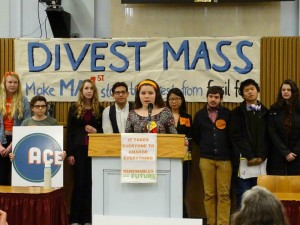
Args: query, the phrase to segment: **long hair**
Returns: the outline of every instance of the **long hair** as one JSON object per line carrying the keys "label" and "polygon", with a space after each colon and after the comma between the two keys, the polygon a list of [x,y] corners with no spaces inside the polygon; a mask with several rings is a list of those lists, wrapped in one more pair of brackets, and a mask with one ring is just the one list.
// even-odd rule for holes
{"label": "long hair", "polygon": [[170,90],[167,95],[167,101],[166,103],[167,107],[171,109],[169,102],[170,95],[173,94],[181,98],[181,104],[179,108],[179,114],[187,113],[186,112],[186,103],[185,98],[182,91],[178,88],[174,88],[170,89]]}
{"label": "long hair", "polygon": [[[295,110],[296,106],[299,104],[299,90],[296,84],[293,80],[289,79],[285,80],[284,80],[280,87],[278,91],[276,104],[281,108],[284,110],[285,114],[284,122],[288,132],[291,132],[291,128]],[[284,84],[289,85],[291,88],[291,97],[289,100],[285,100],[282,96],[282,87]]]}
{"label": "long hair", "polygon": [[236,212],[232,217],[231,225],[289,225],[286,215],[285,215],[283,206],[281,203],[271,192],[264,188],[259,186],[256,186],[251,189],[247,191],[243,194],[242,202],[240,211]]}
{"label": "long hair", "polygon": [[0,99],[0,114],[1,112],[4,117],[8,112],[6,110],[7,93],[6,86],[7,77],[10,76],[18,80],[18,87],[12,98],[12,102],[11,102],[9,119],[13,118],[13,117],[17,112],[18,114],[18,119],[21,119],[23,116],[24,111],[22,102],[23,94],[22,95],[20,80],[19,75],[13,72],[6,72],[3,77],[3,79],[1,85],[1,95],[2,95]]}
{"label": "long hair", "polygon": [[78,96],[78,100],[76,104],[76,112],[77,118],[83,117],[85,113],[85,98],[83,94],[83,90],[84,86],[86,83],[90,83],[92,86],[93,92],[94,90],[93,95],[91,103],[92,107],[92,114],[97,118],[101,117],[100,112],[100,105],[99,100],[97,87],[96,87],[94,82],[92,80],[88,79],[82,81]]}
{"label": "long hair", "polygon": [[151,86],[154,88],[156,94],[155,101],[155,105],[161,108],[165,106],[165,104],[163,100],[162,96],[160,92],[160,88],[156,82],[150,79],[147,79],[142,81],[136,86],[135,91],[135,109],[141,108],[142,106],[142,104],[139,95],[141,87],[146,85]]}

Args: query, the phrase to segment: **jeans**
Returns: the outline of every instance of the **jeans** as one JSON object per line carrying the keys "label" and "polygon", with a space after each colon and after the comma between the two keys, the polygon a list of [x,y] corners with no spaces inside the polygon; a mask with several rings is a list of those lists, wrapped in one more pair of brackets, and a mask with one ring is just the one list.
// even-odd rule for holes
{"label": "jeans", "polygon": [[252,178],[244,179],[238,177],[237,180],[237,194],[238,208],[242,207],[241,206],[242,196],[244,192],[248,190],[257,185],[257,179],[256,177]]}

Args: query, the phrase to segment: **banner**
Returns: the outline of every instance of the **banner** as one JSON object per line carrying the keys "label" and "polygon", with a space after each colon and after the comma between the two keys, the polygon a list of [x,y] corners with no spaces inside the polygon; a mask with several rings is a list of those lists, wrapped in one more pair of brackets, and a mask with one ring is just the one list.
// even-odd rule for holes
{"label": "banner", "polygon": [[137,83],[144,79],[156,80],[161,88],[161,94],[165,98],[169,90],[174,87],[180,88],[188,102],[205,102],[207,88],[215,85],[222,86],[225,93],[224,102],[238,102],[243,100],[238,94],[238,88],[243,80],[251,78],[259,83],[260,71],[260,37],[179,37],[173,38],[87,39],[15,39],[15,64],[16,72],[20,75],[24,94],[30,99],[36,95],[44,95],[48,101],[76,101],[81,82],[85,79],[93,79],[96,83],[101,101],[113,101],[111,94],[111,87],[115,82],[124,81],[129,85],[129,100],[133,102],[135,93],[134,89]]}
{"label": "banner", "polygon": [[63,126],[13,126],[13,137],[12,144],[13,148],[12,152],[16,155],[12,163],[12,186],[44,186],[44,168],[46,163],[51,164],[52,187],[63,187],[63,163],[62,159],[63,143]]}
{"label": "banner", "polygon": [[157,134],[139,133],[121,133],[121,160],[122,164],[121,175],[121,183],[157,183]]}

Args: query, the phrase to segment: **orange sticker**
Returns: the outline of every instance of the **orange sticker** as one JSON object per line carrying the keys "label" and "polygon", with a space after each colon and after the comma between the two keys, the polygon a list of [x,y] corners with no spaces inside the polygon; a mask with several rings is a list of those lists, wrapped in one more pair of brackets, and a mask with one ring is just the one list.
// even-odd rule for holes
{"label": "orange sticker", "polygon": [[190,127],[190,120],[191,119],[187,118],[180,117],[180,125],[185,125],[186,127]]}
{"label": "orange sticker", "polygon": [[220,119],[215,122],[217,128],[220,129],[225,129],[226,127],[226,121],[222,119]]}

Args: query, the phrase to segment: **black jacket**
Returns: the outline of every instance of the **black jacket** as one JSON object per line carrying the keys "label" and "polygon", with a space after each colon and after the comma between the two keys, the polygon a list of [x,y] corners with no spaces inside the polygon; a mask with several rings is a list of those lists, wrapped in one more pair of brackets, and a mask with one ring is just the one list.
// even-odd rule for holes
{"label": "black jacket", "polygon": [[[275,103],[271,106],[268,127],[270,137],[272,141],[272,146],[271,150],[269,154],[268,165],[268,174],[279,175],[300,175],[300,120],[300,104],[297,105],[294,113],[293,118],[290,135],[288,135],[286,128],[284,124],[284,111],[282,107]],[[295,153],[298,157],[294,161],[290,162],[286,161],[286,156],[291,152]]]}
{"label": "black jacket", "polygon": [[[93,115],[89,124],[85,122],[84,118],[77,118],[76,115],[76,104],[72,104],[69,110],[67,125],[67,155],[70,156],[74,156],[74,152],[77,146],[80,145],[85,145],[87,134],[85,130],[85,125],[90,125],[97,129],[97,133],[103,133],[102,124],[102,117],[97,118]],[[102,115],[103,109],[101,105],[100,111],[100,115]]]}
{"label": "black jacket", "polygon": [[231,148],[232,148],[229,136],[230,110],[224,107],[220,107],[218,113],[215,123],[212,122],[208,115],[207,106],[205,104],[204,108],[199,111],[195,114],[193,125],[193,138],[199,146],[200,152],[200,157],[217,160],[231,160]]}
{"label": "black jacket", "polygon": [[257,149],[254,149],[248,120],[247,113],[246,102],[244,101],[237,107],[232,111],[232,117],[230,127],[230,135],[233,146],[234,152],[233,166],[239,166],[240,154],[248,160],[259,157],[266,159],[268,154],[269,144],[269,140],[267,128],[268,109],[263,105],[261,105],[261,111],[255,113],[259,113],[260,123],[260,135],[257,137],[258,143]]}

